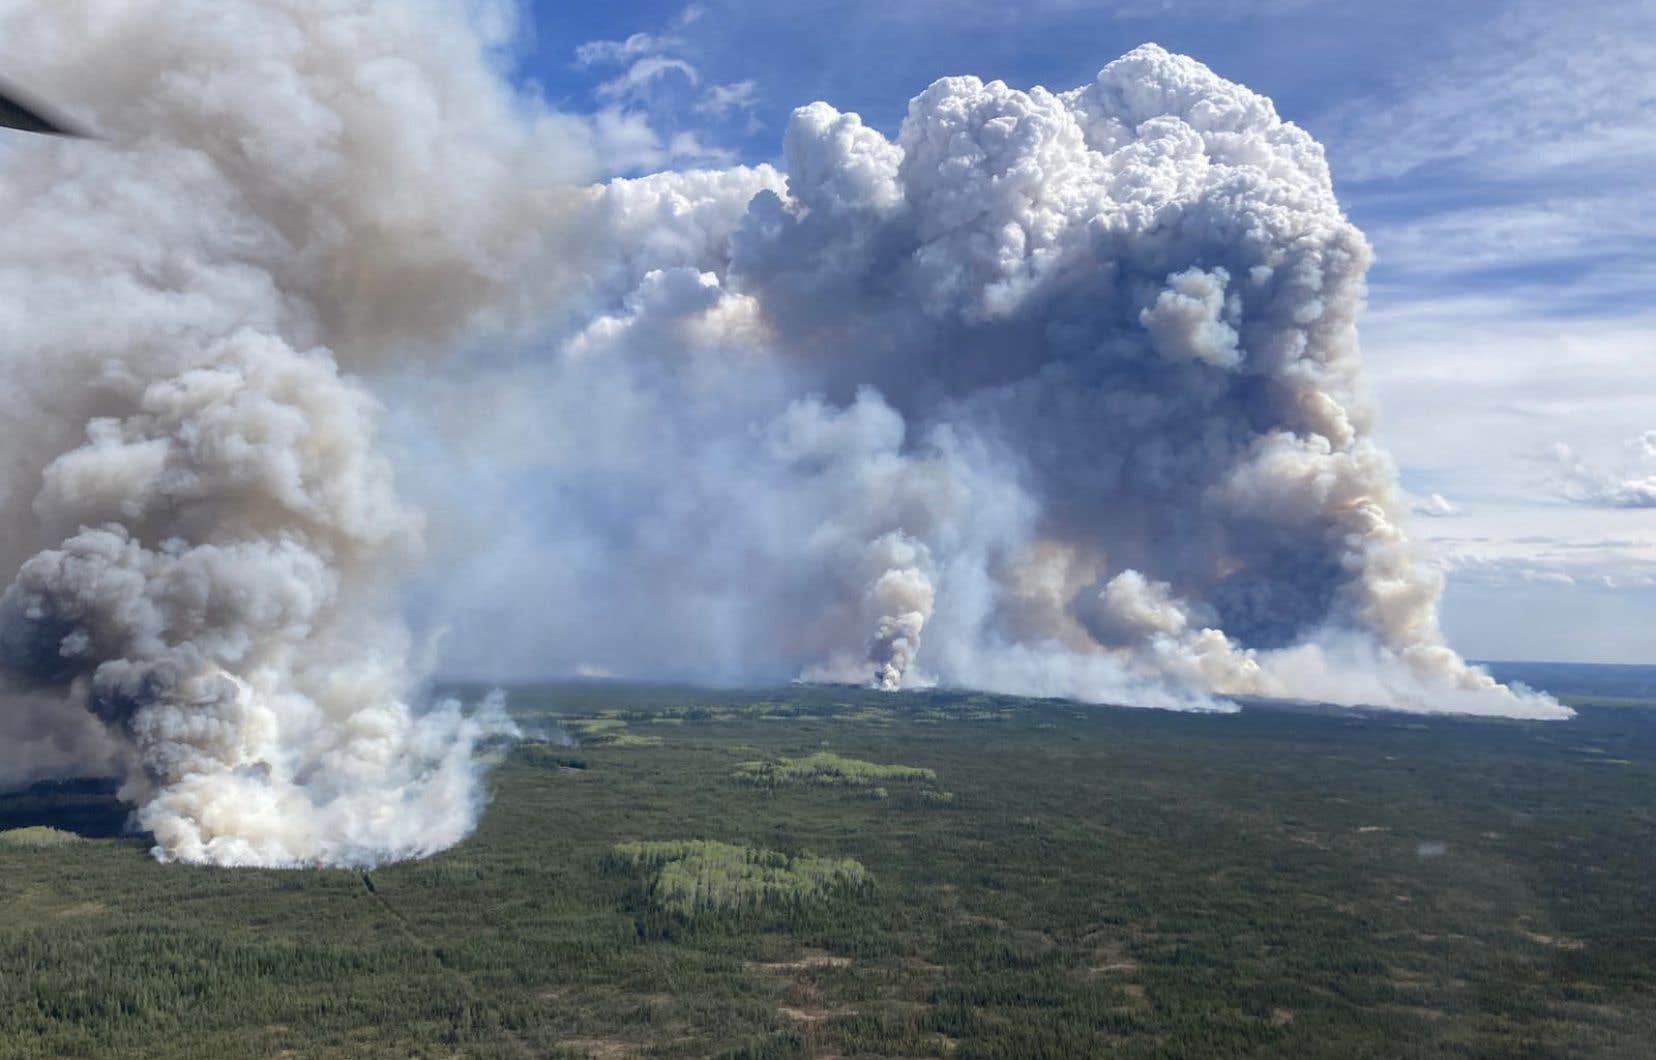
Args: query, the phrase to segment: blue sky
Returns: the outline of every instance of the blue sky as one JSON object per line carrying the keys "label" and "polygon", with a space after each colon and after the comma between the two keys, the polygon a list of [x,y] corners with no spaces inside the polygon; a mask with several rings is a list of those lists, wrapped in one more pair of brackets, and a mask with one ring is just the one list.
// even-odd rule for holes
{"label": "blue sky", "polygon": [[1062,90],[1086,82],[1101,65],[1147,39],[1190,55],[1267,96],[1326,145],[1342,202],[1377,247],[1364,342],[1385,441],[1422,504],[1415,532],[1432,545],[1450,573],[1445,622],[1455,646],[1476,657],[1652,661],[1656,621],[1656,448],[1638,440],[1656,424],[1656,142],[1656,2],[1601,0],[1580,4],[1310,0],[1044,0],[1014,5],[976,0],[757,3],[740,0],[573,5],[535,2],[516,73],[561,110],[594,116],[613,172],[775,160],[791,108],[821,98],[891,134],[911,97],[938,76],[963,73]]}

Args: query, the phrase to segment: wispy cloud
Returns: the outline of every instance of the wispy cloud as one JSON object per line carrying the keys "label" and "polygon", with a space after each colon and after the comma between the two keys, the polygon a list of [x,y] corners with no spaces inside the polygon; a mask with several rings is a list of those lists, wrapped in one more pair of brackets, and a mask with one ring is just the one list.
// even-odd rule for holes
{"label": "wispy cloud", "polygon": [[588,68],[595,66],[621,64],[644,56],[661,54],[677,47],[682,43],[676,38],[645,33],[635,33],[623,40],[599,40],[583,43],[576,48],[575,59],[577,67]]}
{"label": "wispy cloud", "polygon": [[693,87],[699,84],[700,76],[695,67],[685,60],[662,55],[651,55],[635,60],[622,75],[599,85],[596,91],[601,98],[613,99],[641,96],[660,80],[675,73],[681,76]]}
{"label": "wispy cloud", "polygon": [[641,31],[620,39],[594,40],[580,44],[573,55],[576,70],[620,69],[590,88],[599,107],[589,116],[598,155],[608,173],[635,173],[666,166],[702,166],[730,164],[738,159],[735,151],[709,141],[706,126],[745,114],[749,131],[757,124],[751,113],[759,100],[757,83],[753,79],[705,85],[689,28],[707,18],[707,8],[693,3],[682,10],[665,31]]}
{"label": "wispy cloud", "polygon": [[1377,247],[1376,302],[1497,290],[1520,304],[1525,317],[1642,312],[1656,278],[1656,218],[1647,207],[1656,192],[1656,54],[1656,5],[1645,3],[1580,4],[1564,13],[1554,5],[1522,0],[1446,26],[1441,48],[1398,57],[1390,83],[1338,104],[1318,124],[1330,143],[1332,168],[1349,204]]}
{"label": "wispy cloud", "polygon": [[1432,493],[1426,496],[1414,498],[1411,504],[1411,510],[1414,514],[1430,518],[1447,518],[1461,514],[1461,509],[1439,493]]}
{"label": "wispy cloud", "polygon": [[1399,64],[1400,94],[1390,105],[1376,107],[1372,100],[1352,100],[1337,112],[1337,174],[1351,180],[1398,177],[1432,165],[1455,164],[1488,179],[1510,181],[1558,174],[1560,170],[1591,165],[1593,172],[1636,170],[1656,157],[1656,143],[1649,137],[1656,97],[1656,7],[1645,3],[1592,3],[1561,10],[1556,4],[1529,1],[1497,7],[1494,17],[1466,28],[1452,44],[1450,57],[1421,72]]}
{"label": "wispy cloud", "polygon": [[1583,261],[1624,269],[1644,261],[1656,236],[1656,217],[1644,210],[1629,212],[1622,190],[1585,188],[1573,195],[1547,194],[1514,202],[1480,202],[1476,205],[1444,208],[1383,225],[1385,266],[1421,276],[1508,269],[1539,264],[1557,265]]}
{"label": "wispy cloud", "polygon": [[1567,444],[1559,443],[1553,446],[1548,455],[1558,495],[1571,502],[1588,506],[1610,508],[1656,508],[1656,430],[1646,430],[1623,443],[1621,457],[1612,465],[1599,464],[1584,458]]}
{"label": "wispy cloud", "polygon": [[1486,587],[1507,587],[1547,585],[1563,588],[1587,588],[1613,592],[1649,590],[1656,587],[1656,560],[1612,548],[1570,552],[1546,551],[1537,555],[1514,556],[1483,553],[1472,549],[1443,556],[1440,563],[1451,579],[1462,584]]}
{"label": "wispy cloud", "polygon": [[725,148],[707,145],[693,130],[664,135],[654,127],[643,113],[613,106],[600,109],[588,118],[593,133],[595,154],[606,171],[614,173],[647,172],[673,166],[724,166],[736,161],[733,152]]}
{"label": "wispy cloud", "polygon": [[751,111],[759,102],[756,82],[750,79],[732,83],[711,86],[701,100],[695,104],[694,109],[697,113],[706,114],[716,118],[721,118],[734,111]]}

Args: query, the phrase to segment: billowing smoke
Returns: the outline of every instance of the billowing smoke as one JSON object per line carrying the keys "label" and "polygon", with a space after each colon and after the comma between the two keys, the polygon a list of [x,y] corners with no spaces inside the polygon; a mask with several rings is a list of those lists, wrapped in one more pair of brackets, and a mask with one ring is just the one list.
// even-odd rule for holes
{"label": "billowing smoke", "polygon": [[[786,177],[769,167],[664,174],[569,192],[585,131],[513,92],[496,65],[511,30],[508,6],[479,0],[0,0],[5,66],[105,138],[97,143],[6,142],[0,162],[0,356],[5,358],[0,560],[14,576],[0,601],[0,768],[10,780],[114,768],[163,858],[236,864],[369,862],[439,850],[468,832],[479,800],[475,742],[506,724],[497,712],[410,708],[419,669],[398,586],[407,571],[438,623],[455,619],[445,662],[456,670],[589,671],[736,680],[832,676],[895,688],[940,683],[1159,706],[1224,708],[1227,696],[1261,694],[1427,709],[1558,716],[1557,703],[1499,686],[1446,647],[1436,625],[1439,578],[1408,544],[1394,468],[1372,441],[1355,331],[1369,249],[1335,203],[1321,149],[1261,98],[1153,45],[1137,49],[1070,93],[945,78],[915,98],[894,141],[820,102],[796,111],[785,135]],[[396,494],[388,451],[408,456],[397,477],[438,516],[430,528]],[[364,379],[394,404],[394,447],[376,443],[383,412]]]}
{"label": "billowing smoke", "polygon": [[507,23],[483,7],[376,0],[0,0],[0,32],[7,70],[69,106],[102,142],[8,138],[0,152],[0,353],[3,363],[0,559],[11,578],[0,600],[0,781],[114,770],[162,859],[246,865],[365,863],[441,850],[469,833],[481,798],[474,744],[508,724],[499,708],[413,710],[412,642],[395,606],[396,573],[421,554],[422,519],[395,495],[390,462],[375,450],[379,405],[350,373],[433,349],[508,297],[568,174],[561,125],[512,97],[491,62]]}
{"label": "billowing smoke", "polygon": [[[1356,333],[1370,248],[1338,208],[1321,148],[1259,96],[1180,56],[1147,45],[1106,66],[1092,83],[1064,93],[947,77],[915,97],[894,140],[821,102],[796,110],[784,136],[786,175],[764,166],[618,180],[591,191],[580,211],[583,240],[595,256],[574,316],[546,324],[519,366],[456,385],[526,448],[495,482],[500,499],[535,497],[444,597],[492,636],[455,647],[462,668],[543,667],[725,679],[844,678],[891,688],[941,683],[1164,706],[1225,708],[1231,695],[1283,696],[1430,710],[1545,716],[1567,714],[1551,699],[1502,687],[1447,648],[1436,621],[1441,578],[1404,535],[1409,502],[1373,436]],[[524,592],[563,605],[529,623],[503,597]]]}
{"label": "billowing smoke", "polygon": [[[874,684],[885,690],[898,690],[919,649],[920,635],[933,609],[933,591],[930,581],[919,568],[905,565],[886,569],[876,580],[869,592],[880,614],[870,649],[870,660],[874,666]],[[916,546],[903,542],[904,551],[912,552]]]}

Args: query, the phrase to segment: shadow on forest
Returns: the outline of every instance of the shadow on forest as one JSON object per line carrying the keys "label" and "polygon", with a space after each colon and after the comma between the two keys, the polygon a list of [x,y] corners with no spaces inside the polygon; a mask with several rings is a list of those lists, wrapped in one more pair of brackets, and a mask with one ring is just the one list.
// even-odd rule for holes
{"label": "shadow on forest", "polygon": [[0,831],[35,826],[45,826],[77,834],[86,838],[107,838],[126,834],[131,808],[116,797],[120,782],[112,777],[61,781],[42,781],[17,791],[0,794]]}

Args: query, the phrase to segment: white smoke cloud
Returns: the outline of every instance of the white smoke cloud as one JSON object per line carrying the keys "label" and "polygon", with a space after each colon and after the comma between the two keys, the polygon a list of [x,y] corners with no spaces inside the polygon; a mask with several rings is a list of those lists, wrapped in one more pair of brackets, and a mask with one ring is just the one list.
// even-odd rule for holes
{"label": "white smoke cloud", "polygon": [[1227,318],[1240,317],[1240,298],[1226,295],[1230,277],[1222,267],[1207,273],[1195,267],[1169,277],[1169,287],[1157,295],[1155,303],[1140,313],[1139,321],[1148,332],[1152,347],[1158,354],[1172,361],[1194,359],[1222,368],[1235,368],[1241,363],[1242,354],[1238,347],[1239,336]]}
{"label": "white smoke cloud", "polygon": [[[1369,249],[1335,202],[1321,149],[1261,97],[1150,45],[1107,66],[1092,84],[1064,94],[947,77],[916,97],[894,141],[820,102],[796,110],[785,137],[786,180],[767,169],[669,174],[605,185],[582,204],[593,275],[575,324],[546,327],[535,367],[461,384],[491,409],[531,392],[535,452],[508,489],[558,497],[557,510],[534,513],[535,535],[463,575],[476,585],[533,579],[536,597],[570,601],[569,619],[539,617],[521,665],[599,664],[611,670],[744,680],[802,675],[906,686],[936,682],[1153,705],[1223,708],[1225,695],[1282,695],[1418,709],[1561,717],[1551,699],[1501,687],[1445,646],[1436,621],[1441,573],[1418,556],[1401,526],[1410,504],[1372,434],[1355,331]],[[494,633],[511,625],[513,609],[458,589],[448,600]]]}
{"label": "white smoke cloud", "polygon": [[521,274],[561,203],[584,132],[511,96],[490,58],[510,29],[505,6],[345,0],[4,3],[0,15],[6,67],[68,106],[105,137],[101,143],[8,142],[0,167],[0,350],[11,385],[0,412],[8,456],[0,470],[5,532],[0,558],[15,574],[0,600],[2,781],[115,769],[161,859],[236,865],[359,863],[421,855],[455,843],[471,829],[482,796],[473,751],[480,737],[508,726],[500,710],[413,709],[409,634],[396,616],[394,575],[419,554],[423,521],[395,495],[390,464],[375,448],[380,407],[351,375],[442,346],[471,320],[508,311]]}

